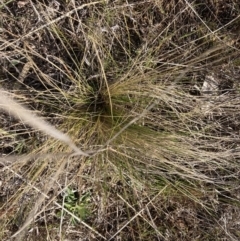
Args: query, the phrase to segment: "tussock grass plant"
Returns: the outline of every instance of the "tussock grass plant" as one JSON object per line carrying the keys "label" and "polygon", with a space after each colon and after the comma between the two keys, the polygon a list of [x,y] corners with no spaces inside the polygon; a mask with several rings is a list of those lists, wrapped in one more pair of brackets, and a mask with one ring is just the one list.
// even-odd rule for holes
{"label": "tussock grass plant", "polygon": [[[56,238],[64,240],[219,240],[224,237],[228,240],[239,240],[239,233],[236,221],[239,217],[239,153],[238,146],[239,108],[238,73],[239,43],[236,34],[240,5],[234,0],[224,9],[224,1],[201,3],[197,1],[90,1],[50,1],[17,2],[11,1],[0,5],[1,38],[0,43],[1,64],[0,103],[1,112],[0,135],[1,149],[0,168],[1,173],[0,200],[0,236],[2,240],[52,240]],[[231,8],[232,16],[225,17]]]}

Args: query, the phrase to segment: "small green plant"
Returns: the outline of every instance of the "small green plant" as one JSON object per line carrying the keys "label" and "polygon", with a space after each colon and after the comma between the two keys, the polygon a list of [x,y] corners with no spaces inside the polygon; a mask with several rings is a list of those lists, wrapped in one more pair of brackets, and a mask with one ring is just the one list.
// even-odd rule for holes
{"label": "small green plant", "polygon": [[[85,220],[89,217],[90,213],[88,206],[90,199],[90,193],[88,192],[84,194],[79,197],[78,192],[73,189],[68,187],[65,192],[64,195],[64,202],[63,206],[69,211],[78,217],[83,220]],[[71,217],[70,221],[72,224],[76,224],[77,222],[77,220],[73,217]],[[65,213],[66,212],[62,211],[58,213],[58,216],[65,215]]]}

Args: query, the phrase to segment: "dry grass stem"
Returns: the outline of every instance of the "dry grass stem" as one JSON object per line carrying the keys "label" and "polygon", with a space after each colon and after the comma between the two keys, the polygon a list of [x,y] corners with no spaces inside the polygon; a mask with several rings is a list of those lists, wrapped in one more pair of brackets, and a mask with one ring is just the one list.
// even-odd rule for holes
{"label": "dry grass stem", "polygon": [[19,104],[6,95],[3,90],[0,90],[0,100],[1,108],[10,113],[20,120],[38,130],[40,130],[50,136],[54,138],[67,144],[71,148],[74,150],[75,154],[79,155],[88,156],[88,154],[82,151],[71,141],[70,137],[56,129],[55,127],[48,124],[47,122],[36,116],[29,110]]}

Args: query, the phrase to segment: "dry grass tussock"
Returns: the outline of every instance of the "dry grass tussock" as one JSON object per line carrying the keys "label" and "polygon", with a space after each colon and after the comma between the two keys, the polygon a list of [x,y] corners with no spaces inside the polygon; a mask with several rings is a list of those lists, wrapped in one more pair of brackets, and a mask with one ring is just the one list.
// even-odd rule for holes
{"label": "dry grass tussock", "polygon": [[239,137],[240,117],[239,104],[240,90],[239,81],[240,65],[239,56],[240,6],[237,0],[221,1],[160,0],[136,1],[33,1],[0,1],[0,153],[0,240],[168,240],[240,240],[239,179],[240,165]]}

